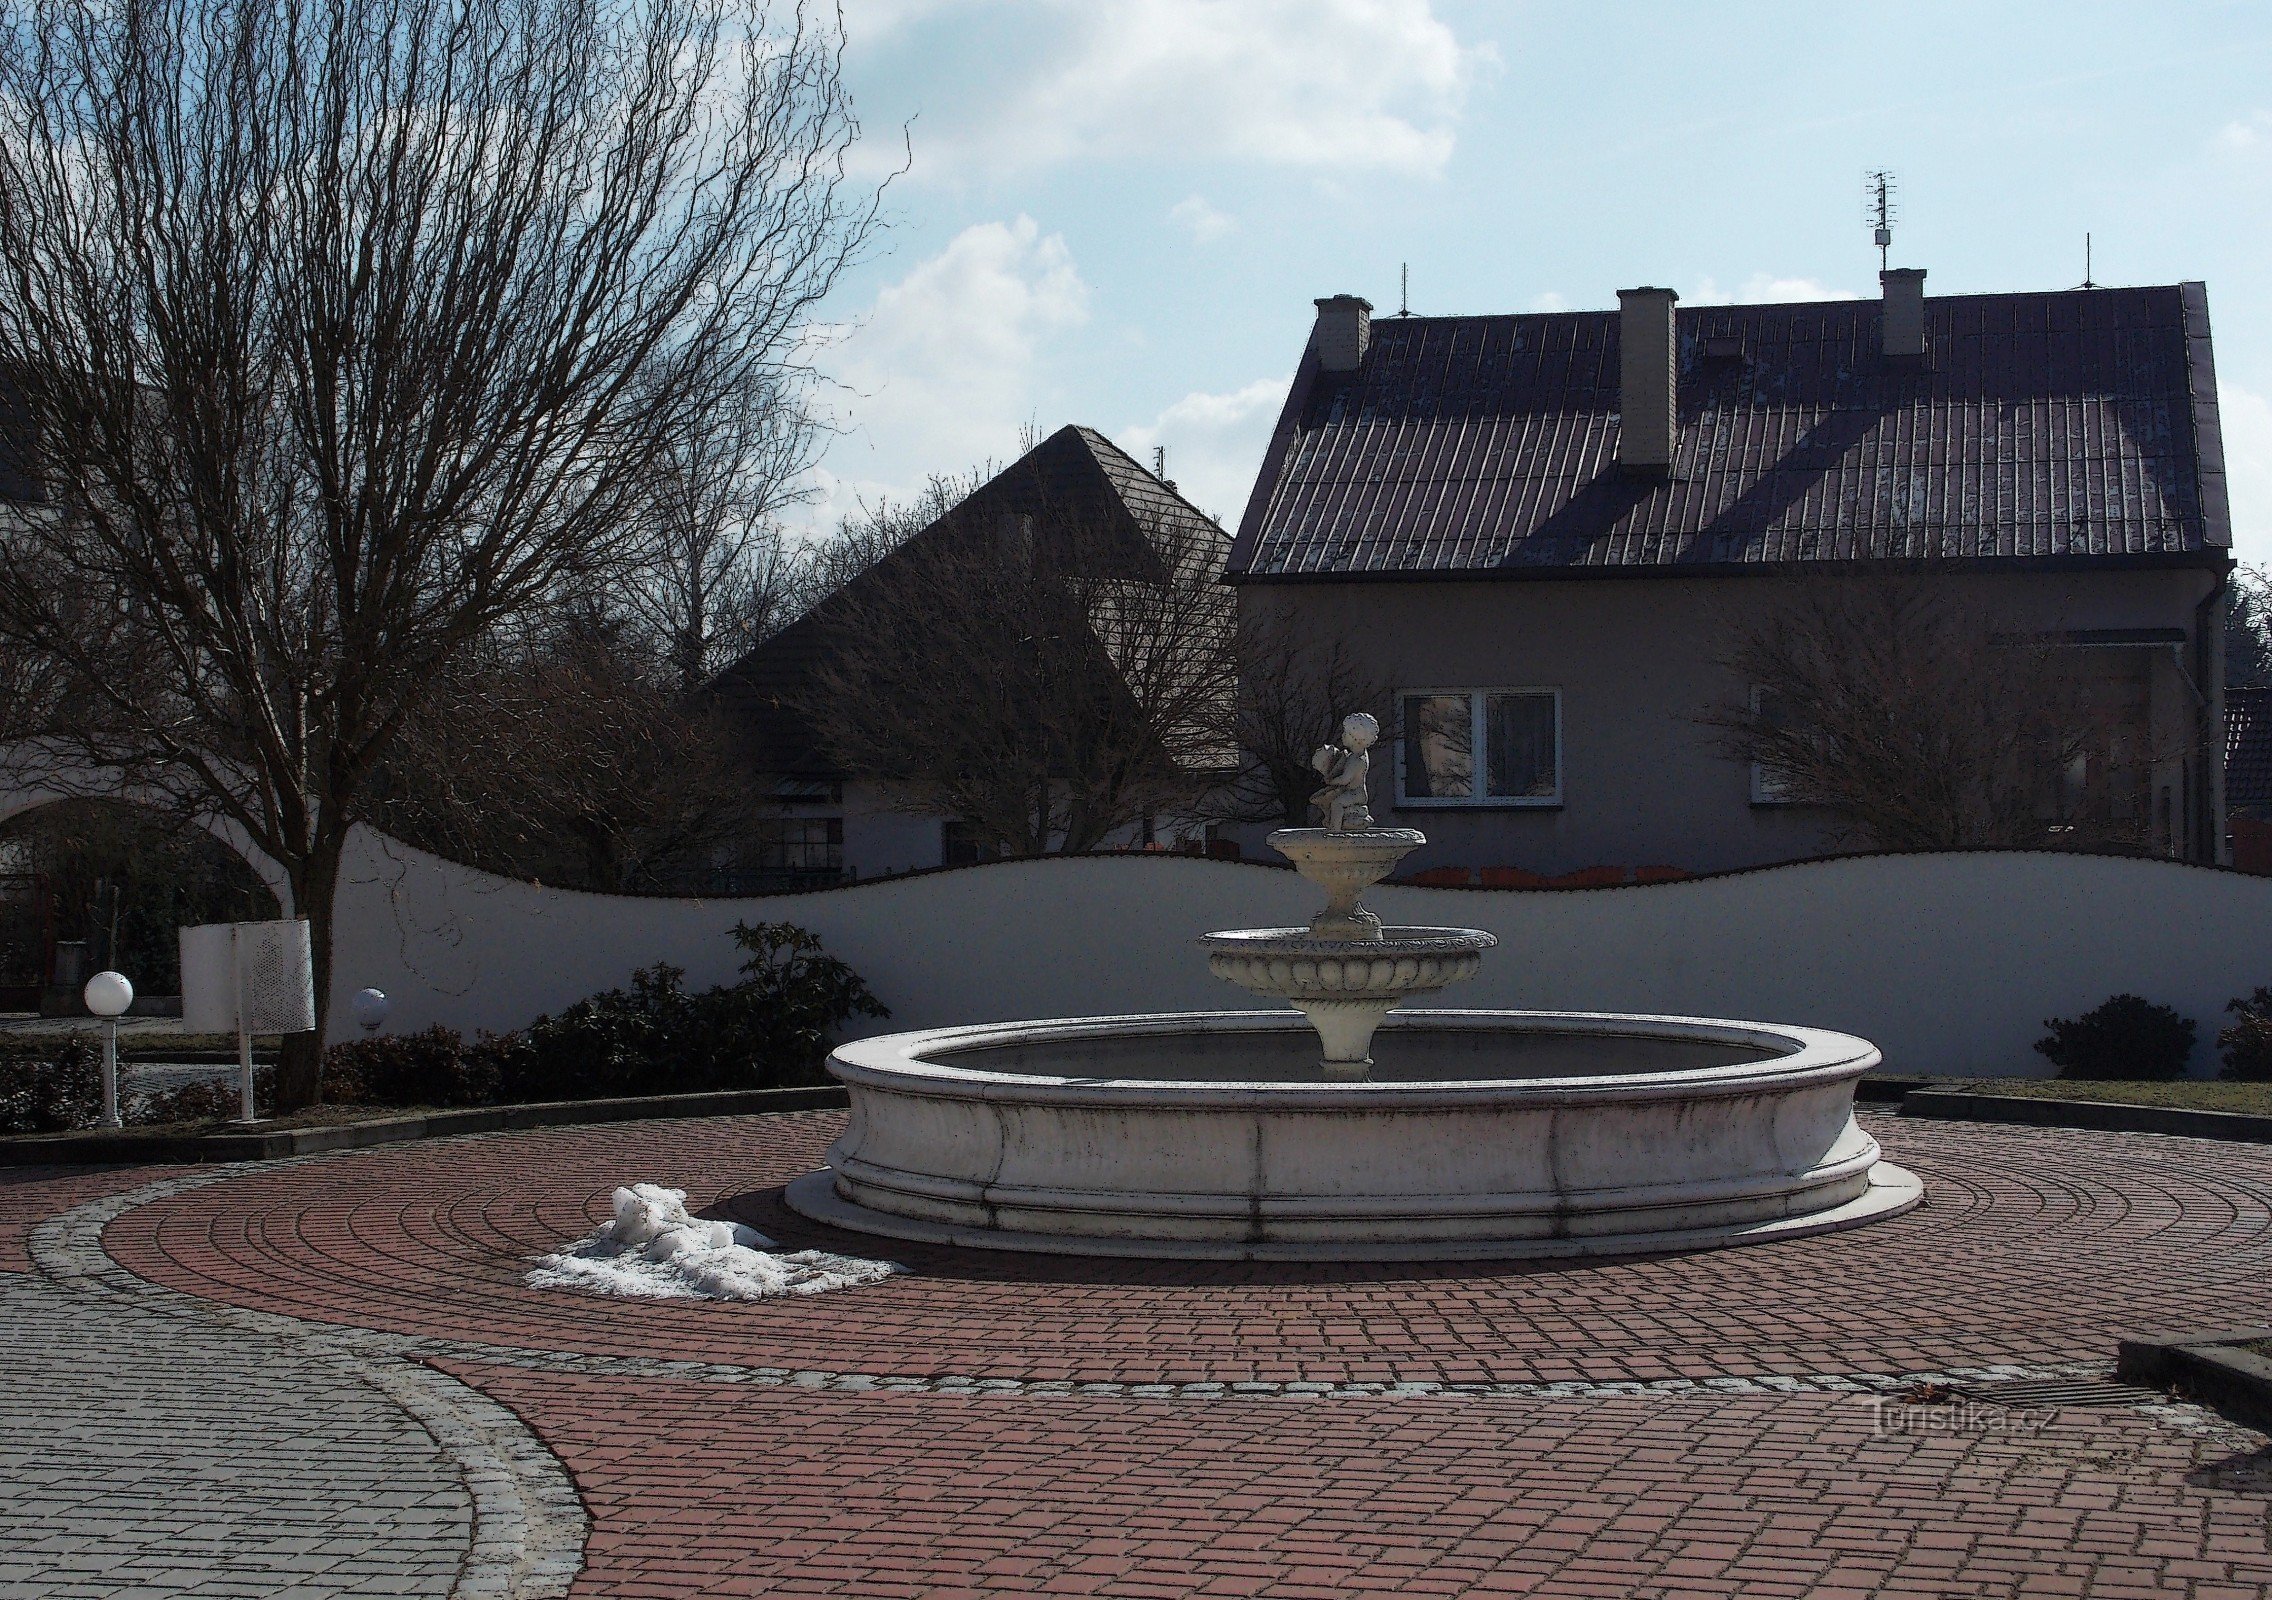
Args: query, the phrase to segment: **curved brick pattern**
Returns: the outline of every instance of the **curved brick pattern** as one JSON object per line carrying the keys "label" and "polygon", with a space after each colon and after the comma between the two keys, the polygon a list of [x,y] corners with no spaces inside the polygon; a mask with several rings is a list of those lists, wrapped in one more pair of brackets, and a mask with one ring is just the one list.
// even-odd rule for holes
{"label": "curved brick pattern", "polygon": [[0,1315],[17,1339],[0,1371],[0,1449],[15,1496],[0,1508],[0,1593],[48,1596],[448,1594],[455,1600],[548,1600],[564,1593],[579,1568],[587,1517],[558,1461],[509,1410],[438,1370],[393,1357],[387,1336],[325,1326],[181,1294],[130,1275],[101,1250],[102,1226],[138,1204],[230,1180],[238,1169],[219,1167],[103,1194],[35,1224],[24,1240],[36,1277],[0,1278]]}
{"label": "curved brick pattern", "polygon": [[[106,1247],[134,1272],[188,1292],[307,1317],[478,1344],[860,1373],[1086,1382],[1632,1382],[1927,1371],[2104,1360],[2118,1331],[2272,1320],[2272,1158],[2257,1148],[2153,1137],[1870,1119],[1891,1157],[1927,1180],[1920,1211],[1852,1233],[1692,1256],[1606,1263],[1326,1267],[1089,1261],[926,1249],[822,1231],[778,1206],[777,1185],[815,1165],[841,1115],[818,1114],[542,1131],[388,1149],[259,1171],[129,1212],[105,1233]],[[840,1294],[751,1305],[607,1301],[522,1286],[526,1260],[590,1229],[615,1185],[635,1178],[675,1183],[787,1241],[903,1259],[915,1274]]]}
{"label": "curved brick pattern", "polygon": [[42,1219],[101,1196],[125,1193],[186,1169],[157,1167],[25,1167],[0,1169],[0,1272],[28,1272],[34,1269],[27,1245],[29,1231]]}
{"label": "curved brick pattern", "polygon": [[[591,1517],[576,1594],[1238,1595],[1958,1596],[2111,1595],[2230,1600],[2272,1592],[2272,1450],[2190,1406],[2039,1413],[1913,1408],[1879,1430],[1871,1396],[1899,1372],[2104,1367],[2114,1331],[2272,1317],[2272,1163],[2262,1151],[2190,1141],[1873,1119],[1879,1138],[1931,1186],[1925,1209],[1858,1233],[1687,1257],[1603,1263],[1334,1268],[1083,1261],[894,1247],[916,1275],[809,1299],[747,1304],[629,1302],[525,1288],[527,1258],[588,1230],[619,1181],[676,1182],[788,1240],[874,1254],[877,1242],[820,1231],[780,1210],[777,1185],[815,1164],[839,1118],[821,1115],[535,1131],[205,1174],[82,1205],[32,1236],[41,1272],[133,1308],[202,1306],[197,1318],[361,1377],[422,1423],[474,1490],[468,1564],[554,1589],[578,1570],[559,1538]],[[467,1468],[482,1459],[529,1510],[543,1572],[512,1556],[522,1537],[482,1505],[516,1496]],[[583,1505],[543,1487],[552,1466],[527,1429],[567,1463]]]}
{"label": "curved brick pattern", "polygon": [[0,1594],[32,1596],[303,1595],[439,1596],[451,1594],[469,1544],[473,1505],[456,1466],[428,1434],[385,1397],[276,1342],[238,1330],[192,1324],[33,1277],[0,1280],[0,1483]]}
{"label": "curved brick pattern", "polygon": [[1220,1401],[1201,1406],[1125,1400],[841,1396],[611,1380],[464,1365],[453,1370],[527,1416],[569,1463],[596,1518],[577,1594],[1291,1596],[1419,1594],[1674,1597],[2123,1595],[2255,1600],[2272,1586],[2272,1457],[2251,1434],[2139,1411],[2071,1411],[2020,1418],[2020,1431],[1875,1433],[1866,1403],[1820,1396],[1649,1401]]}

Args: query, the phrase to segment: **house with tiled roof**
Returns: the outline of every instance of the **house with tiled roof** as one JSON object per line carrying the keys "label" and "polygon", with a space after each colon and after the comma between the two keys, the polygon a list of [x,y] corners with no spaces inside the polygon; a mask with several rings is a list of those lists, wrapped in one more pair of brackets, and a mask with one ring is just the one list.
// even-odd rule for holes
{"label": "house with tiled roof", "polygon": [[2158,854],[2215,862],[2223,839],[2222,596],[2232,562],[2207,304],[2203,285],[1926,297],[1922,270],[1891,270],[1879,301],[1683,307],[1668,288],[1625,290],[1615,311],[1374,319],[1362,298],[1324,299],[1227,562],[1244,619],[1338,640],[1394,698],[1393,759],[1375,762],[1375,816],[1431,835],[1417,866],[1488,867],[1552,876],[1599,868],[1728,869],[1819,854],[1841,843],[1830,818],[1783,800],[1700,719],[1747,691],[1721,664],[1730,630],[1812,577],[1920,573],[1982,598],[2029,636],[2066,651],[2130,727],[2089,780]]}
{"label": "house with tiled roof", "polygon": [[2272,875],[2272,686],[2227,687],[2225,698],[2224,800],[2232,864],[2245,871]]}
{"label": "house with tiled roof", "polygon": [[[826,749],[813,716],[814,689],[838,637],[840,618],[856,614],[864,593],[892,582],[894,568],[942,542],[985,538],[1011,524],[1029,546],[1077,523],[1097,540],[1093,548],[1137,573],[1149,556],[1198,562],[1204,584],[1227,558],[1229,534],[1096,429],[1070,424],[1053,433],[796,621],[720,673],[705,692],[736,730],[756,779],[760,812],[732,862],[723,863],[716,887],[723,892],[758,892],[820,885],[986,859],[996,847],[948,818],[907,810],[875,776],[846,771]],[[1109,649],[1100,637],[1096,656],[1100,683],[1110,682]],[[1170,833],[1186,819],[1163,819]]]}

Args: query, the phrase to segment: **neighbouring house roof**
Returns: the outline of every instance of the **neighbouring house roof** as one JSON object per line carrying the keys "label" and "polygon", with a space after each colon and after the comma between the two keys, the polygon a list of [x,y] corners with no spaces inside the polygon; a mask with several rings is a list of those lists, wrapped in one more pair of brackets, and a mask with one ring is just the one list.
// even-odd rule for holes
{"label": "neighbouring house roof", "polygon": [[2272,689],[2257,687],[2235,687],[2226,689],[2225,798],[2228,811],[2272,807]]}
{"label": "neighbouring house roof", "polygon": [[2222,565],[2229,542],[2205,289],[2181,286],[1927,298],[1927,361],[1905,366],[1882,356],[1878,301],[1678,308],[1679,434],[1670,477],[1654,482],[1618,472],[1620,341],[1618,312],[1376,319],[1359,369],[1327,373],[1305,356],[1240,529],[1228,572],[1232,579],[1640,575],[1874,561]]}
{"label": "neighbouring house roof", "polygon": [[[1028,512],[1042,517],[1105,515],[1130,535],[1159,549],[1228,551],[1229,534],[1094,428],[1069,424],[1057,431],[900,547],[902,552],[926,540],[946,537],[977,519]],[[745,736],[752,762],[761,771],[790,779],[842,777],[822,750],[801,704],[826,656],[831,631],[845,597],[900,554],[896,551],[713,678],[708,691],[735,720]]]}

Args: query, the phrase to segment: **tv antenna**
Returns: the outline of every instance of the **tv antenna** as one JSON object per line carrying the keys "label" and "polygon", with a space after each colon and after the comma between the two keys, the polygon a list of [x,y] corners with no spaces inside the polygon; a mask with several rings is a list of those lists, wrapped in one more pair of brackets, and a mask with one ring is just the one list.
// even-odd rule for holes
{"label": "tv antenna", "polygon": [[2092,235],[2086,230],[2085,243],[2085,276],[2080,287],[2087,290],[2096,288],[2092,275]]}
{"label": "tv antenna", "polygon": [[1402,318],[1410,316],[1409,303],[1409,270],[1408,263],[1400,263],[1400,308],[1398,314]]}
{"label": "tv antenna", "polygon": [[1900,215],[1897,201],[1898,187],[1895,174],[1889,170],[1873,170],[1864,173],[1865,221],[1872,229],[1873,240],[1881,254],[1881,271],[1888,267],[1893,224]]}

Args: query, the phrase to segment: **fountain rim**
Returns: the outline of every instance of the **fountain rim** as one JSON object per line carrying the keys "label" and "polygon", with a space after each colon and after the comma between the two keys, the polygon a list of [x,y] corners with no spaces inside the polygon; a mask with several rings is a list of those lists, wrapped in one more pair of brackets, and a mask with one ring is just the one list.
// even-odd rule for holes
{"label": "fountain rim", "polygon": [[1479,1009],[1398,1009],[1383,1021],[1387,1033],[1425,1028],[1575,1034],[1759,1047],[1777,1052],[1757,1061],[1646,1072],[1581,1076],[1409,1081],[1260,1079],[1201,1082],[1163,1078],[1093,1077],[997,1072],[927,1058],[933,1054],[977,1053],[992,1047],[1101,1037],[1169,1037],[1196,1032],[1310,1032],[1309,1020],[1294,1010],[1171,1012],[997,1022],[878,1035],[837,1046],[827,1061],[829,1074],[848,1085],[881,1091],[992,1101],[1203,1112],[1245,1107],[1389,1109],[1472,1105],[1506,1109],[1513,1100],[1545,1109],[1665,1098],[1717,1098],[1851,1081],[1881,1062],[1877,1047],[1855,1036],[1795,1025],[1657,1014]]}
{"label": "fountain rim", "polygon": [[1382,925],[1379,940],[1319,936],[1307,925],[1217,930],[1195,936],[1195,943],[1212,954],[1252,954],[1321,955],[1344,958],[1478,953],[1497,947],[1497,936],[1485,930],[1452,926]]}

